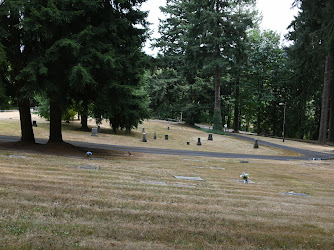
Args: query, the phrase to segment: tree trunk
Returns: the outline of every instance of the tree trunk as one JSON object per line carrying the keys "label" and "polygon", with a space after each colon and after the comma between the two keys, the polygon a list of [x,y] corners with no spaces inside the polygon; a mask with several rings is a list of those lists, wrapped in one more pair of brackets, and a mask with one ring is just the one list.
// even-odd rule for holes
{"label": "tree trunk", "polygon": [[227,124],[227,128],[230,128],[231,126],[231,113],[230,115],[231,106],[229,103],[227,106],[228,111]]}
{"label": "tree trunk", "polygon": [[220,80],[221,76],[219,66],[216,66],[215,71],[215,79],[214,77],[215,85],[215,110],[219,110],[221,109],[221,105],[220,88]]}
{"label": "tree trunk", "polygon": [[328,141],[333,142],[334,142],[334,87],[333,76],[333,72],[331,73],[332,75],[331,80],[329,84],[330,84],[330,94],[329,103],[330,109],[329,113],[330,117],[329,118],[329,128]]}
{"label": "tree trunk", "polygon": [[239,131],[239,98],[240,92],[239,81],[239,77],[237,77],[235,84],[235,97],[234,114],[234,121],[233,128],[235,133],[238,133]]}
{"label": "tree trunk", "polygon": [[262,109],[258,108],[257,117],[257,134],[260,135],[262,131],[261,130],[261,118],[262,120],[261,115],[261,110]]}
{"label": "tree trunk", "polygon": [[327,133],[328,123],[329,99],[330,87],[331,77],[332,65],[332,61],[329,55],[328,54],[326,58],[325,69],[324,84],[322,98],[322,104],[321,113],[320,124],[318,142],[320,144],[324,144],[326,143]]}
{"label": "tree trunk", "polygon": [[82,127],[81,129],[85,131],[89,131],[88,124],[88,109],[87,105],[85,105],[82,110],[81,113],[81,123]]}
{"label": "tree trunk", "polygon": [[50,132],[49,139],[48,143],[59,143],[63,142],[62,137],[62,133],[61,122],[62,114],[61,110],[60,103],[57,98],[51,98],[50,103]]}
{"label": "tree trunk", "polygon": [[28,143],[35,143],[34,133],[33,131],[31,118],[30,107],[30,103],[28,99],[22,99],[24,100],[19,100],[18,103],[20,116],[21,134],[21,142]]}
{"label": "tree trunk", "polygon": [[222,126],[221,107],[220,87],[220,81],[221,75],[219,66],[217,65],[215,68],[215,75],[214,79],[215,83],[215,104],[214,108],[213,125],[213,129],[217,130],[222,131],[223,127]]}

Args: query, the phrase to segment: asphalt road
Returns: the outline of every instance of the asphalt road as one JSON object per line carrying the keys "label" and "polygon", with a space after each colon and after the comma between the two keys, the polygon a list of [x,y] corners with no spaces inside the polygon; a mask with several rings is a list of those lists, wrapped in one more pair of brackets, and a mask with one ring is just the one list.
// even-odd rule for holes
{"label": "asphalt road", "polygon": [[[334,158],[334,155],[312,151],[295,148],[279,145],[272,143],[258,140],[259,145],[269,146],[275,148],[287,150],[299,153],[304,155],[299,157],[285,156],[256,155],[246,154],[239,154],[211,152],[198,151],[180,150],[153,148],[126,146],[113,145],[105,144],[99,144],[83,142],[65,141],[75,146],[86,148],[90,150],[96,149],[113,150],[115,151],[148,153],[153,154],[161,154],[176,155],[193,156],[212,157],[227,158],[250,159],[258,159],[281,160],[296,160],[323,159],[325,160]],[[0,141],[5,142],[12,142],[19,141],[20,137],[10,136],[0,136]],[[254,139],[238,134],[231,134],[229,135],[237,138],[250,141],[254,141]],[[37,144],[38,143],[44,144],[48,141],[44,139],[36,139]]]}

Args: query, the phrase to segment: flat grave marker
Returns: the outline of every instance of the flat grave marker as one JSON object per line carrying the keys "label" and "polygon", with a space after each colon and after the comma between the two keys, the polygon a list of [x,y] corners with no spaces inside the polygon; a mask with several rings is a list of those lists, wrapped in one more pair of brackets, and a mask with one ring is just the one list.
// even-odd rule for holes
{"label": "flat grave marker", "polygon": [[210,169],[223,170],[225,170],[225,168],[219,167],[210,167]]}
{"label": "flat grave marker", "polygon": [[188,161],[192,161],[205,162],[203,160],[191,159],[183,159],[183,160]]}
{"label": "flat grave marker", "polygon": [[296,193],[292,191],[288,192],[282,192],[281,194],[293,196],[299,196],[306,197],[310,197],[311,195],[303,193]]}
{"label": "flat grave marker", "polygon": [[[235,182],[242,183],[244,184],[244,180],[235,180]],[[250,184],[255,184],[255,182],[250,180],[249,179],[247,183]],[[245,184],[246,184],[246,183],[245,182]]]}
{"label": "flat grave marker", "polygon": [[154,181],[147,181],[141,180],[140,182],[144,184],[150,184],[161,185],[165,186],[168,184],[164,182]]}
{"label": "flat grave marker", "polygon": [[28,158],[26,156],[14,155],[9,155],[10,158]]}
{"label": "flat grave marker", "polygon": [[204,169],[206,167],[200,166],[188,166],[194,168]]}
{"label": "flat grave marker", "polygon": [[173,186],[179,187],[192,188],[196,188],[196,186],[192,185],[178,184],[170,184]]}
{"label": "flat grave marker", "polygon": [[90,170],[99,170],[99,167],[90,165],[81,165],[76,167],[79,169]]}
{"label": "flat grave marker", "polygon": [[174,176],[175,178],[185,180],[191,180],[202,181],[205,180],[200,177],[196,177],[184,176]]}

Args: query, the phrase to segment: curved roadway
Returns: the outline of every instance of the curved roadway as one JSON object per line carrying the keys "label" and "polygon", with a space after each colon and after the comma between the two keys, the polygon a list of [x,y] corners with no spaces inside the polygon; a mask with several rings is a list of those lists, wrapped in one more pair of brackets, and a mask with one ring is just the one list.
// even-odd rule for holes
{"label": "curved roadway", "polygon": [[[253,159],[285,160],[296,160],[319,159],[333,159],[334,155],[330,154],[322,153],[314,151],[306,150],[279,145],[272,143],[260,140],[257,141],[261,145],[267,146],[299,153],[303,155],[299,157],[295,156],[277,156],[263,155],[241,154],[210,152],[198,151],[180,150],[153,148],[142,147],[126,146],[112,145],[108,144],[100,144],[84,142],[66,141],[66,142],[76,146],[92,149],[99,149],[121,151],[129,152],[127,151],[135,152],[155,154],[183,155],[188,156],[216,157],[223,158]],[[18,141],[21,137],[11,136],[0,136],[0,141],[7,142],[13,142]],[[254,141],[254,139],[238,134],[234,134],[230,133],[230,136],[249,141]],[[44,139],[36,139],[36,142],[43,144],[48,141]]]}

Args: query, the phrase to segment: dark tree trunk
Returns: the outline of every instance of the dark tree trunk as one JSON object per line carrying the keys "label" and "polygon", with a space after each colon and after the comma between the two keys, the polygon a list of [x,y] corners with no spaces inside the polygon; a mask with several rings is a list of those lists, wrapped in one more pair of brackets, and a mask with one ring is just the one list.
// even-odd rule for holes
{"label": "dark tree trunk", "polygon": [[215,69],[215,75],[214,79],[215,85],[215,101],[214,110],[213,125],[213,129],[221,131],[223,128],[222,123],[221,110],[221,106],[220,87],[220,81],[221,75],[219,66],[216,66]]}
{"label": "dark tree trunk", "polygon": [[87,114],[82,113],[81,116],[81,123],[82,127],[81,129],[85,131],[88,131],[89,130],[88,125],[88,118]]}
{"label": "dark tree trunk", "polygon": [[81,123],[82,127],[81,129],[85,131],[89,131],[88,124],[88,108],[86,104],[85,106],[82,110],[81,115]]}
{"label": "dark tree trunk", "polygon": [[214,77],[215,85],[215,107],[214,105],[215,110],[219,110],[221,109],[221,105],[220,88],[220,81],[221,75],[220,71],[219,66],[216,66],[215,71],[215,79]]}
{"label": "dark tree trunk", "polygon": [[261,121],[262,117],[261,116],[261,112],[260,108],[258,108],[257,117],[257,134],[260,135],[262,131],[261,130]]}
{"label": "dark tree trunk", "polygon": [[239,131],[239,99],[240,92],[239,81],[239,77],[237,77],[235,84],[235,97],[234,114],[234,120],[233,129],[235,133],[238,133]]}
{"label": "dark tree trunk", "polygon": [[61,123],[62,113],[59,100],[56,98],[51,98],[50,103],[50,128],[49,143],[59,143],[63,142],[62,137],[62,130]]}
{"label": "dark tree trunk", "polygon": [[328,141],[333,142],[334,142],[334,87],[333,76],[333,72],[332,70],[332,75],[330,85],[330,93],[329,104],[330,108],[329,115],[329,128]]}
{"label": "dark tree trunk", "polygon": [[278,134],[277,129],[278,120],[277,117],[277,109],[276,105],[273,105],[273,135],[276,136]]}
{"label": "dark tree trunk", "polygon": [[227,122],[227,128],[230,128],[231,126],[231,117],[230,113],[231,109],[231,105],[229,103],[227,106],[228,111]]}
{"label": "dark tree trunk", "polygon": [[21,134],[21,142],[28,143],[35,143],[34,133],[33,131],[31,118],[30,107],[30,103],[28,99],[24,99],[19,101],[18,102],[20,116]]}
{"label": "dark tree trunk", "polygon": [[318,142],[320,144],[324,144],[326,143],[327,135],[328,122],[329,100],[330,87],[332,66],[332,61],[329,55],[326,58],[325,69],[324,84],[322,98],[322,104],[321,113],[320,124]]}

